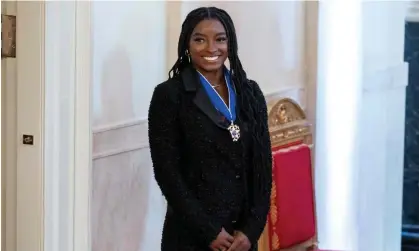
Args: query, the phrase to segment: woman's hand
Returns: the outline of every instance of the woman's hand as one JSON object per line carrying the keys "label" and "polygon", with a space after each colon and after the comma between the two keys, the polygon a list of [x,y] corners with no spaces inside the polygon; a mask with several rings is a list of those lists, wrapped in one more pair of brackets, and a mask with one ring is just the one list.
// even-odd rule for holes
{"label": "woman's hand", "polygon": [[227,233],[223,227],[221,231],[215,240],[210,244],[210,248],[214,251],[226,251],[232,244],[234,240],[233,236],[231,236],[228,232]]}
{"label": "woman's hand", "polygon": [[234,241],[230,247],[227,251],[249,251],[251,247],[251,244],[247,236],[243,233],[239,231],[236,231],[234,237]]}

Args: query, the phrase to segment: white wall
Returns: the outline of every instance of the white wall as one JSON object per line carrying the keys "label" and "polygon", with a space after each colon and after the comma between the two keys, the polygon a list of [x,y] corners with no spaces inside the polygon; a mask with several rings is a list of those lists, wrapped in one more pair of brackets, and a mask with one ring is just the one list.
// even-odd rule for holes
{"label": "white wall", "polygon": [[155,85],[165,80],[167,75],[166,62],[166,45],[167,41],[165,28],[166,24],[165,7],[166,3],[162,1],[151,2],[132,1],[128,2],[106,2],[94,3],[92,9],[92,37],[93,45],[92,49],[93,57],[94,113],[94,124],[103,126],[137,118],[142,118],[146,116],[148,109],[148,103]]}
{"label": "white wall", "polygon": [[[161,225],[165,211],[165,203],[154,181],[151,171],[151,161],[147,145],[146,117],[148,110],[148,104],[155,85],[165,80],[167,76],[166,59],[166,2],[150,2],[132,1],[130,2],[93,2],[92,7],[92,27],[93,97],[93,122],[94,130],[93,147],[92,192],[92,240],[93,250],[153,250],[160,242]],[[114,18],[108,18],[111,13]]]}
{"label": "white wall", "polygon": [[[188,12],[198,6],[212,5],[207,2],[97,2],[92,2],[92,25],[93,97],[94,109],[92,189],[92,243],[94,251],[123,249],[128,251],[159,250],[162,226],[165,212],[165,202],[153,178],[151,161],[148,148],[146,116],[152,92],[155,86],[166,79],[168,71],[177,57],[177,44],[181,23]],[[235,23],[238,34],[240,57],[249,77],[256,80],[269,97],[286,96],[294,98],[304,106],[306,105],[305,81],[305,5],[301,2],[218,2],[214,5],[224,8],[230,13]]]}

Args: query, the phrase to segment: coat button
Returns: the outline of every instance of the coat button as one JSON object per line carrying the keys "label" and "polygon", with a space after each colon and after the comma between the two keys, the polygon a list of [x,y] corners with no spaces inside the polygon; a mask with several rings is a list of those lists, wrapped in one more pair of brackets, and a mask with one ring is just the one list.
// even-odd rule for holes
{"label": "coat button", "polygon": [[240,179],[241,176],[239,175],[234,176],[237,178],[235,179]]}

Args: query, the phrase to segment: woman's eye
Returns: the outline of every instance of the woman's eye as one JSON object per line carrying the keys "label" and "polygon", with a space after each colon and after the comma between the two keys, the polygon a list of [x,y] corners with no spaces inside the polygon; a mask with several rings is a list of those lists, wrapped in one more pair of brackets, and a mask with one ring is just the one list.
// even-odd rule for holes
{"label": "woman's eye", "polygon": [[195,38],[194,41],[200,43],[204,42],[204,39],[200,38]]}
{"label": "woman's eye", "polygon": [[227,38],[225,37],[220,37],[222,38],[218,38],[217,41],[219,42],[223,42],[227,41]]}

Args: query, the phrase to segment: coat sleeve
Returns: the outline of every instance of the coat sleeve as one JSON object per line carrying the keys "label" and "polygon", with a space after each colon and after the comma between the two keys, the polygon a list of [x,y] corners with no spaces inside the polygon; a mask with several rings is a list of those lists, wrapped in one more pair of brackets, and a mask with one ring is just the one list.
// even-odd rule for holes
{"label": "coat sleeve", "polygon": [[149,140],[151,155],[154,171],[155,178],[159,186],[169,205],[173,210],[174,214],[181,219],[183,224],[197,234],[198,238],[209,245],[217,236],[220,233],[222,226],[209,217],[201,207],[200,203],[186,185],[180,172],[181,148],[180,144],[181,134],[179,127],[178,115],[179,111],[179,101],[175,98],[172,91],[163,84],[155,88],[149,108],[148,120]]}
{"label": "coat sleeve", "polygon": [[257,83],[252,81],[255,99],[257,100],[256,111],[256,119],[257,123],[256,127],[257,133],[260,143],[257,150],[258,154],[254,154],[253,158],[253,163],[254,167],[252,173],[252,177],[249,177],[248,187],[248,191],[252,193],[248,215],[241,230],[249,239],[252,244],[255,246],[263,231],[267,221],[267,217],[270,207],[270,199],[272,184],[272,155],[271,144],[268,126],[268,118],[266,101],[262,92]]}

